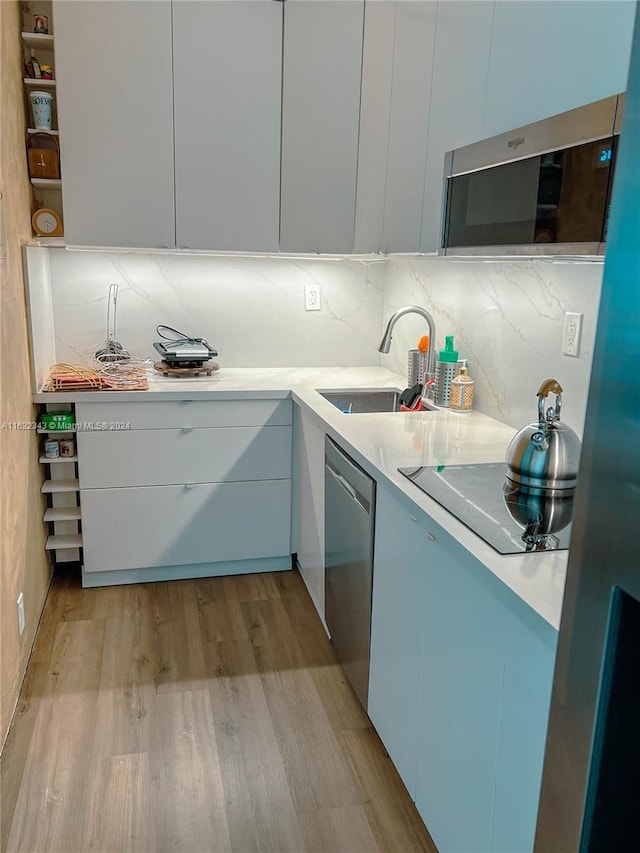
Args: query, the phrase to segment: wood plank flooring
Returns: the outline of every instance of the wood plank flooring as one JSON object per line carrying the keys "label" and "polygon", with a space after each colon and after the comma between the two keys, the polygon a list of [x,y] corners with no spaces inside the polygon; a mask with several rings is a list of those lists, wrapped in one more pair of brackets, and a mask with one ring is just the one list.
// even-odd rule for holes
{"label": "wood plank flooring", "polygon": [[57,577],[52,586],[1,765],[1,850],[7,853],[121,853],[251,851],[334,853],[437,851],[381,743],[346,680],[297,571],[83,590],[73,578]]}

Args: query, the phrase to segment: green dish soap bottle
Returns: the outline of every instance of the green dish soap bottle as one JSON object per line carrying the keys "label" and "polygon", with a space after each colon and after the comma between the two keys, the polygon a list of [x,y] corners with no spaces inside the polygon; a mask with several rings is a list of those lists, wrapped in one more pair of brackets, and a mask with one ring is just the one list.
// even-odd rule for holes
{"label": "green dish soap bottle", "polygon": [[453,336],[445,336],[445,348],[439,351],[439,356],[436,363],[435,402],[436,406],[446,407],[450,407],[450,401],[451,383],[457,372],[458,362],[458,351],[453,349]]}

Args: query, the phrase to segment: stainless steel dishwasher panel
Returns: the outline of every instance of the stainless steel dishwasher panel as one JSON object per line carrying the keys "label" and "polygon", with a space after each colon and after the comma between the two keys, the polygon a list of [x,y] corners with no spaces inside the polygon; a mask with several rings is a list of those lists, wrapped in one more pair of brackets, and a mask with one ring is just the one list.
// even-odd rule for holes
{"label": "stainless steel dishwasher panel", "polygon": [[327,436],[325,442],[325,618],[336,653],[353,688],[365,709],[367,705],[369,673],[375,504],[375,482]]}

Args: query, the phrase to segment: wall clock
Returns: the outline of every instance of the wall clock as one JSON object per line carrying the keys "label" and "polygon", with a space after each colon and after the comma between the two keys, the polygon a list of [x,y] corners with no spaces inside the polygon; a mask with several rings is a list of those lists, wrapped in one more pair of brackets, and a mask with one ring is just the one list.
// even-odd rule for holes
{"label": "wall clock", "polygon": [[60,216],[56,211],[46,208],[42,208],[35,211],[32,217],[32,226],[35,232],[39,236],[63,236],[63,224]]}

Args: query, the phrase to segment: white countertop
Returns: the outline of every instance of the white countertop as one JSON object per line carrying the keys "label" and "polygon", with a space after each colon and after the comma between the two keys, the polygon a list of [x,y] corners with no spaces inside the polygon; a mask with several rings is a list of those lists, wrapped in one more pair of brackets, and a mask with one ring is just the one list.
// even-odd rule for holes
{"label": "white countertop", "polygon": [[501,555],[398,472],[398,467],[504,461],[507,446],[515,432],[513,428],[478,412],[459,414],[446,410],[415,413],[344,414],[317,393],[316,389],[329,390],[391,387],[403,390],[407,379],[381,367],[357,368],[283,368],[243,369],[223,368],[210,377],[172,379],[159,376],[149,378],[149,390],[125,392],[35,393],[33,401],[41,403],[130,401],[184,399],[282,398],[289,395],[315,417],[328,434],[337,440],[377,481],[391,483],[467,549],[490,571],[554,628],[559,627],[568,555],[567,551]]}

